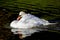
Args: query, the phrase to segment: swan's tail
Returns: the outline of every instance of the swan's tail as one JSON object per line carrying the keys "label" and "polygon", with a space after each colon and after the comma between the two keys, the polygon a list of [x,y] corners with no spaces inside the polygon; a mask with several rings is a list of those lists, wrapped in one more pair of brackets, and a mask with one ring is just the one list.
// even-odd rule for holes
{"label": "swan's tail", "polygon": [[57,23],[48,23],[48,25],[55,25],[59,23]]}

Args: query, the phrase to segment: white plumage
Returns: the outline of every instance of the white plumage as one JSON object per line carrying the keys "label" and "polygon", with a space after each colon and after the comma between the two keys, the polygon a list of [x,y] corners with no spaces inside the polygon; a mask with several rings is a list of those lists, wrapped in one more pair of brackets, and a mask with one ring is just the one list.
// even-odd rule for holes
{"label": "white plumage", "polygon": [[41,19],[30,14],[26,14],[25,16],[24,14],[24,18],[23,16],[19,21],[15,20],[11,22],[10,26],[14,28],[29,28],[38,26],[43,25],[49,25],[49,22],[43,19]]}
{"label": "white plumage", "polygon": [[37,27],[35,28],[40,27],[40,25],[46,26],[44,25],[48,25],[52,24],[47,21],[48,20],[41,19],[33,15],[29,14],[25,14],[19,21],[17,20],[12,21],[10,25],[13,29],[11,31],[15,34],[19,34],[15,31],[21,31],[20,34],[26,35],[24,37],[28,36],[33,33],[35,32],[39,32],[36,30],[42,30],[40,29],[35,29],[32,27]]}

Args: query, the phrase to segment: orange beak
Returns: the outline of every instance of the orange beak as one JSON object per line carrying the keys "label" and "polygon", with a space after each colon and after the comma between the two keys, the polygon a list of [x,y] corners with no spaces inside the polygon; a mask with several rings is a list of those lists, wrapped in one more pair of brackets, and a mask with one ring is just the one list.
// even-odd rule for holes
{"label": "orange beak", "polygon": [[18,16],[17,18],[18,22],[21,18],[21,16]]}

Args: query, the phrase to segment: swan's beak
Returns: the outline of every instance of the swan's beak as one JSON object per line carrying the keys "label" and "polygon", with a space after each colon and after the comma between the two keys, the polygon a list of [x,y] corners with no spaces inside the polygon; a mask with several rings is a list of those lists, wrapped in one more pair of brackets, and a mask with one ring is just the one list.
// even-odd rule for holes
{"label": "swan's beak", "polygon": [[20,14],[17,18],[18,22],[21,18],[21,17]]}

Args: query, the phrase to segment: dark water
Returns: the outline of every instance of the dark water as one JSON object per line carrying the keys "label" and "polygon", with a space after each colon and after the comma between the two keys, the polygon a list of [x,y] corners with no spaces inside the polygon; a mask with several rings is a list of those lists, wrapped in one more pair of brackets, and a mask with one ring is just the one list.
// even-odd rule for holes
{"label": "dark water", "polygon": [[11,37],[7,40],[11,40],[9,39],[14,40],[55,40],[53,39],[59,40],[60,38],[60,34],[58,33],[45,31],[40,31],[42,32],[35,33],[30,36],[27,37],[23,39],[19,39],[18,36],[19,35],[9,36]]}
{"label": "dark water", "polygon": [[[0,29],[1,31],[0,31],[0,39],[3,39],[4,40],[5,39],[5,40],[21,40],[18,38],[18,35],[14,35],[10,30],[12,30],[10,29],[9,23],[17,18],[18,14],[15,14],[15,10],[13,14],[11,14],[11,16],[9,16],[8,12],[9,13],[9,11],[11,11],[11,10],[7,9],[8,11],[3,11],[4,13],[1,14],[4,14],[2,15],[3,17],[2,17],[0,15],[1,19],[5,19],[5,20],[2,20],[7,23],[4,23],[0,20],[0,22],[2,22],[2,24],[0,23],[2,25],[3,24],[5,24],[4,25],[0,27]],[[53,40],[56,39],[56,40],[60,39],[60,24],[59,23],[57,25],[53,25],[53,26],[48,26],[49,28],[48,28],[48,31],[41,31],[41,32],[35,33],[28,37],[24,38],[24,40],[42,40],[45,39],[45,40],[49,40],[50,39],[50,40]],[[47,14],[46,13],[45,14],[44,13],[42,14],[43,11],[45,10],[42,10],[42,9],[34,8],[37,9],[37,11],[36,10],[29,10],[30,12],[33,11],[33,12],[38,12],[38,13],[41,13],[41,14],[38,14],[35,16],[42,17],[44,15],[52,16],[50,14],[47,13]],[[54,19],[54,20],[49,20],[50,22],[60,22],[59,18],[57,18],[58,20],[56,20]],[[8,14],[8,15],[4,16],[3,15]],[[48,11],[50,13],[50,11],[47,10],[46,11]],[[1,8],[1,11],[3,8]],[[3,26],[5,26],[3,27]],[[53,26],[55,26],[53,27]],[[23,9],[23,8],[22,8]],[[28,10],[28,9],[27,9]],[[9,17],[8,17],[9,16]],[[6,18],[6,19],[5,18]],[[5,21],[6,20],[6,21]],[[7,21],[8,21],[8,22]],[[50,30],[50,31],[49,31]]]}

